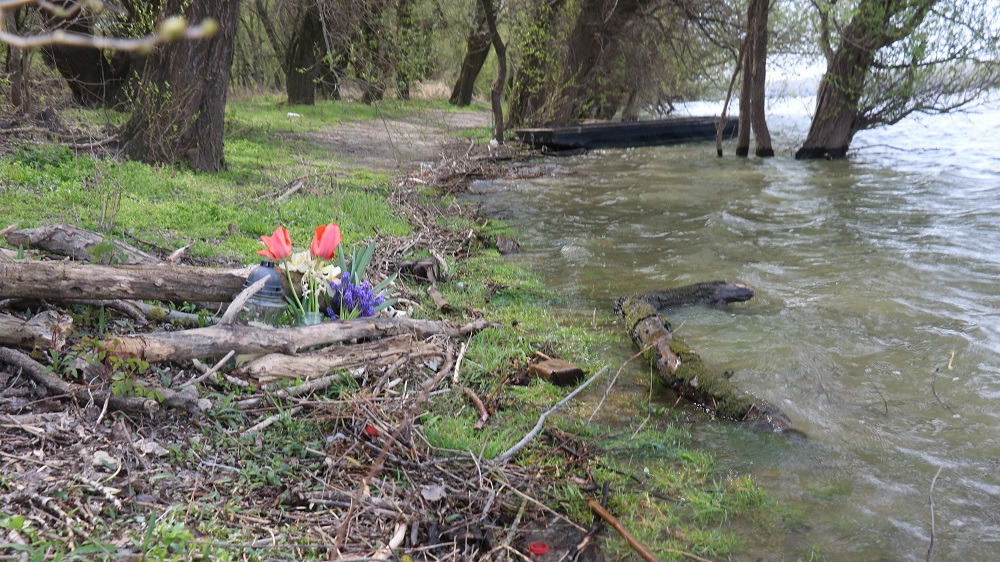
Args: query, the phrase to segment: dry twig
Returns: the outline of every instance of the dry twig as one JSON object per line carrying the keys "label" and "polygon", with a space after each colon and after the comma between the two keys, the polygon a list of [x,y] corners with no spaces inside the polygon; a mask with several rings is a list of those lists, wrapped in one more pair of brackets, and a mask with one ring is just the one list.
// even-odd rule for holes
{"label": "dry twig", "polygon": [[609,367],[605,366],[549,409],[541,414],[534,428],[512,447],[497,456],[494,461],[501,464],[506,462],[515,454],[532,440],[540,432],[547,417],[573,398],[595,380],[607,371]]}

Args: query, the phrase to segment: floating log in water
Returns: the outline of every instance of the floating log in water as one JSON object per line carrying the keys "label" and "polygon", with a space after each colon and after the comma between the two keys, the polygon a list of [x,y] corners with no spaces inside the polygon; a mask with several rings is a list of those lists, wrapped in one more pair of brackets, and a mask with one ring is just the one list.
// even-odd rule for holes
{"label": "floating log in water", "polygon": [[754,293],[747,285],[713,282],[687,286],[671,290],[632,294],[620,298],[616,304],[616,309],[624,319],[631,338],[653,364],[665,385],[681,396],[704,407],[714,415],[776,432],[798,432],[784,413],[774,405],[749,395],[732,384],[724,374],[713,372],[706,367],[698,354],[694,352],[679,338],[672,333],[668,321],[659,314],[658,307],[699,302],[715,304],[748,300]]}

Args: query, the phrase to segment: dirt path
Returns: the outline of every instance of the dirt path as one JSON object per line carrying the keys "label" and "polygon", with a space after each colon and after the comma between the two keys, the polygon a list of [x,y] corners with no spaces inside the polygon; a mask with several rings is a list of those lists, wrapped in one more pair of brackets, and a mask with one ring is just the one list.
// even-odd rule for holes
{"label": "dirt path", "polygon": [[324,148],[353,164],[384,170],[401,170],[415,167],[421,162],[432,162],[438,159],[444,146],[462,142],[456,134],[463,129],[488,126],[491,122],[490,113],[475,111],[458,111],[439,109],[428,109],[414,115],[398,118],[340,123],[326,131],[302,133],[301,136],[310,140],[318,147]]}

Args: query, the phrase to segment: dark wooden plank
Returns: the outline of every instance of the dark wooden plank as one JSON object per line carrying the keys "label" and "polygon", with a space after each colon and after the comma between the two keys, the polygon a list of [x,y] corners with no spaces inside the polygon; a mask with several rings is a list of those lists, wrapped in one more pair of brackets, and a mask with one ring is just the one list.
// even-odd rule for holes
{"label": "dark wooden plank", "polygon": [[[599,123],[560,127],[519,129],[514,132],[520,140],[533,146],[559,150],[577,149],[620,148],[661,145],[704,140],[710,140],[715,138],[718,119],[714,117],[688,117],[659,120],[628,122]],[[737,119],[729,118],[724,128],[723,136],[733,135],[737,129]]]}

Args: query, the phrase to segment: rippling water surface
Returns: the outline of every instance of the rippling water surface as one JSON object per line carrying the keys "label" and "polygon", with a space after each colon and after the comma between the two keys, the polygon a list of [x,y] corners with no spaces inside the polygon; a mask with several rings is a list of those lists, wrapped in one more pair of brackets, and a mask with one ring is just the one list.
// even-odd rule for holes
{"label": "rippling water surface", "polygon": [[777,496],[803,510],[809,525],[778,544],[750,545],[750,557],[800,556],[813,544],[831,560],[924,559],[930,535],[929,488],[936,471],[942,466],[934,491],[936,513],[935,556],[936,560],[993,560],[1000,556],[1000,143],[1000,104],[994,103],[970,115],[944,115],[910,120],[885,130],[859,133],[851,159],[844,161],[797,162],[789,156],[809,122],[803,115],[772,117],[779,157],[763,159],[716,158],[712,143],[592,153],[582,157],[546,160],[544,177],[488,188],[487,207],[501,208],[520,228],[526,258],[555,286],[579,298],[581,306],[609,309],[612,298],[626,292],[714,279],[742,280],[757,288],[757,298],[725,311],[690,306],[668,313],[690,343],[714,368],[735,370],[735,383],[781,406],[810,439],[804,443],[780,441],[726,424],[699,424],[696,435],[731,470],[749,473]]}

